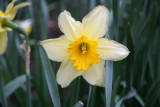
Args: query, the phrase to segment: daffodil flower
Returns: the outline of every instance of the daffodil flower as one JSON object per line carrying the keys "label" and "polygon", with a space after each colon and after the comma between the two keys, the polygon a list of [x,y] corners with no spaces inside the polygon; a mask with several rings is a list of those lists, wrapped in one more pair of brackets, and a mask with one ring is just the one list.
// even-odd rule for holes
{"label": "daffodil flower", "polygon": [[19,21],[15,21],[15,23],[25,30],[28,34],[30,34],[32,30],[32,20],[30,19],[25,19],[27,20]]}
{"label": "daffodil flower", "polygon": [[109,20],[110,15],[109,11],[106,7],[102,6],[98,6],[95,8],[87,15],[82,19],[82,22],[77,21],[73,18],[72,17],[68,11],[65,11],[60,14],[58,19],[58,23],[60,30],[65,34],[59,38],[55,39],[51,39],[42,41],[41,43],[47,53],[48,57],[53,61],[62,62],[59,69],[57,73],[56,79],[58,83],[59,84],[60,84],[62,88],[66,87],[77,77],[82,75],[85,80],[92,85],[95,85],[105,87],[105,60],[109,60],[116,61],[121,60],[126,57],[128,56],[129,52],[127,48],[121,44],[116,42],[117,41],[109,40],[106,38],[102,38],[106,34],[108,30]]}
{"label": "daffodil flower", "polygon": [[2,24],[4,19],[6,18],[10,20],[13,20],[14,19],[17,12],[19,8],[20,8],[30,5],[30,3],[29,2],[25,2],[18,5],[14,6],[15,2],[19,0],[12,0],[12,1],[8,6],[5,11],[6,12],[2,12],[0,9],[0,55],[1,55],[6,51],[8,39],[7,35],[7,31],[9,31],[12,29],[3,26]]}

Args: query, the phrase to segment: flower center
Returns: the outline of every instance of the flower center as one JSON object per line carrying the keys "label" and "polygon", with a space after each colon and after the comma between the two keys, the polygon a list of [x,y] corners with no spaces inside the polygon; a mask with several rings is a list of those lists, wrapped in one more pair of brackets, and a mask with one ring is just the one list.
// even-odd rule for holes
{"label": "flower center", "polygon": [[76,40],[72,43],[71,43],[69,48],[68,49],[69,54],[70,52],[70,56],[69,58],[74,61],[73,64],[73,65],[77,67],[77,70],[87,70],[92,64],[96,64],[96,63],[100,62],[100,60],[98,56],[101,54],[96,51],[97,41],[92,41],[87,39],[87,37],[83,35],[83,36]]}

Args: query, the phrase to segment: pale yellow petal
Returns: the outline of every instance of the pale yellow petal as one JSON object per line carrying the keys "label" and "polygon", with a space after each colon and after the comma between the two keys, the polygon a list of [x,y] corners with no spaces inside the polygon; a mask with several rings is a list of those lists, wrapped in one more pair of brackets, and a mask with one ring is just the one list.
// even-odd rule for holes
{"label": "pale yellow petal", "polygon": [[7,32],[8,31],[3,31],[5,32],[0,32],[0,55],[4,54],[7,48],[8,39]]}
{"label": "pale yellow petal", "polygon": [[73,19],[71,15],[68,11],[64,11],[63,13],[62,11],[58,18],[58,24],[61,31],[65,34],[67,38],[73,41],[80,37],[81,36],[82,36],[81,30],[82,28],[81,22],[77,21],[75,21],[74,17]]}
{"label": "pale yellow petal", "polygon": [[41,44],[44,48],[47,53],[48,57],[52,60],[55,61],[60,62],[62,61],[64,57],[68,55],[67,48],[68,50],[69,44],[72,42],[68,40],[64,37],[66,36],[62,36],[62,37],[55,39],[50,39],[42,41]]}
{"label": "pale yellow petal", "polygon": [[75,78],[81,75],[82,75],[83,71],[77,71],[76,67],[74,66],[73,65],[73,61],[69,59],[68,55],[67,57],[65,57],[61,64],[59,69],[57,73],[56,79],[57,79],[58,84],[60,84],[62,88],[64,88],[68,86]]}
{"label": "pale yellow petal", "polygon": [[20,8],[31,5],[32,4],[28,2],[24,2],[22,3],[18,5],[17,5],[11,9],[9,14],[6,15],[6,16],[9,20],[13,20],[14,19],[17,12],[19,8]]}
{"label": "pale yellow petal", "polygon": [[85,71],[84,72],[82,76],[83,76],[86,81],[92,85],[101,86],[101,87],[105,87],[105,60],[101,59],[102,60],[98,63],[97,64],[93,64],[90,68]]}
{"label": "pale yellow petal", "polygon": [[110,14],[108,9],[104,6],[97,6],[97,7],[93,9],[90,13],[85,16],[82,21],[83,28],[83,32],[85,36],[86,35],[90,40],[96,40],[101,37],[102,37],[107,33],[109,24],[109,20]]}
{"label": "pale yellow petal", "polygon": [[6,15],[3,13],[4,12],[0,10],[0,18],[2,15]]}
{"label": "pale yellow petal", "polygon": [[16,1],[19,1],[17,0],[12,0],[12,1],[7,7],[5,11],[5,15],[8,15],[11,11],[13,8]]}
{"label": "pale yellow petal", "polygon": [[23,21],[16,21],[17,24],[22,28],[29,34],[31,33],[32,29],[32,20],[31,19],[27,19]]}
{"label": "pale yellow petal", "polygon": [[100,56],[99,57],[106,60],[111,60],[116,61],[121,60],[128,56],[129,52],[128,48],[125,46],[115,41],[106,39],[107,38],[100,38],[102,39],[98,39],[98,42],[97,51],[100,52]]}

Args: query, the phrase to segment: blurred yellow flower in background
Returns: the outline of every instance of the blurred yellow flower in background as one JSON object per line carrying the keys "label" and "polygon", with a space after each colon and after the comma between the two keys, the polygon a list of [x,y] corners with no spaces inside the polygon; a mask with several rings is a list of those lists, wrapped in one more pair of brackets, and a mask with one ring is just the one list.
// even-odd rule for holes
{"label": "blurred yellow flower in background", "polygon": [[64,34],[64,35],[59,38],[55,39],[51,39],[42,41],[41,43],[44,48],[46,51],[49,58],[54,61],[60,62],[62,61],[61,65],[57,73],[57,77],[56,77],[58,84],[60,84],[63,88],[68,86],[72,81],[74,79],[77,77],[82,75],[85,80],[92,85],[95,85],[104,87],[105,85],[105,60],[111,60],[116,61],[121,60],[126,57],[127,57],[129,53],[128,48],[112,40],[108,40],[107,38],[102,38],[106,34],[108,30],[109,20],[110,15],[109,11],[106,7],[102,6],[98,6],[95,8],[87,15],[82,19],[82,22],[77,21],[73,18],[72,17],[68,11],[65,11],[60,14],[58,20],[58,24],[61,30]]}
{"label": "blurred yellow flower in background", "polygon": [[6,12],[2,12],[0,9],[0,55],[1,55],[6,51],[8,39],[7,35],[7,31],[11,30],[12,29],[3,26],[2,24],[4,19],[6,18],[10,20],[13,20],[14,19],[17,12],[19,8],[21,8],[29,5],[32,3],[27,2],[21,3],[18,5],[14,6],[15,2],[19,0],[12,0],[12,1],[8,6],[5,11]]}
{"label": "blurred yellow flower in background", "polygon": [[16,25],[17,24],[22,28],[29,34],[31,33],[32,29],[32,19],[28,19],[20,21],[15,21]]}

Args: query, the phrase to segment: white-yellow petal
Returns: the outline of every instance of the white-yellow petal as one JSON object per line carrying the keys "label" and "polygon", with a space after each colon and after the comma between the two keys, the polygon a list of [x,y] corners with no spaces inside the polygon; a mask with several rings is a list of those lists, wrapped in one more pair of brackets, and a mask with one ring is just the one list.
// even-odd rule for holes
{"label": "white-yellow petal", "polygon": [[15,23],[16,23],[22,28],[29,34],[31,33],[32,29],[32,20],[30,19],[25,19],[27,20],[19,21],[15,21]]}
{"label": "white-yellow petal", "polygon": [[68,55],[67,48],[68,50],[69,44],[72,42],[68,40],[64,37],[66,36],[61,36],[60,38],[54,39],[50,39],[42,41],[41,44],[44,48],[49,58],[50,59],[54,61],[61,62],[65,56],[66,57]]}
{"label": "white-yellow petal", "polygon": [[101,87],[105,87],[105,60],[101,59],[101,61],[99,63],[95,64],[93,64],[90,68],[85,71],[84,70],[83,76],[86,81],[92,85],[101,86]]}
{"label": "white-yellow petal", "polygon": [[83,74],[83,71],[77,71],[77,70],[75,66],[73,66],[73,61],[69,59],[68,55],[67,57],[65,57],[61,64],[59,69],[57,73],[56,79],[57,79],[58,84],[60,84],[62,88],[64,88],[68,86],[75,78]]}
{"label": "white-yellow petal", "polygon": [[9,20],[13,20],[14,19],[17,12],[19,8],[20,8],[31,5],[32,4],[28,2],[24,2],[22,3],[18,5],[17,5],[11,9],[9,14],[6,15],[6,16]]}
{"label": "white-yellow petal", "polygon": [[91,40],[96,40],[101,37],[102,37],[107,33],[109,24],[109,20],[110,14],[108,9],[104,6],[97,6],[97,7],[93,9],[90,13],[85,16],[82,21],[83,29],[83,33]]}
{"label": "white-yellow petal", "polygon": [[7,48],[8,39],[7,32],[8,31],[3,31],[5,32],[0,32],[0,55],[4,54]]}
{"label": "white-yellow petal", "polygon": [[121,60],[128,56],[129,52],[128,48],[125,46],[115,41],[106,39],[107,38],[100,38],[102,39],[98,39],[98,45],[96,50],[100,53],[100,56],[99,57],[105,60],[111,60],[116,61]]}
{"label": "white-yellow petal", "polygon": [[81,22],[77,21],[75,21],[75,20],[68,11],[65,10],[63,13],[62,11],[58,18],[58,25],[60,29],[66,36],[66,37],[72,41],[73,41],[80,37],[81,36],[82,36],[81,30],[82,28]]}
{"label": "white-yellow petal", "polygon": [[16,1],[19,1],[17,0],[12,0],[12,1],[7,7],[5,11],[5,15],[9,14],[13,8]]}

